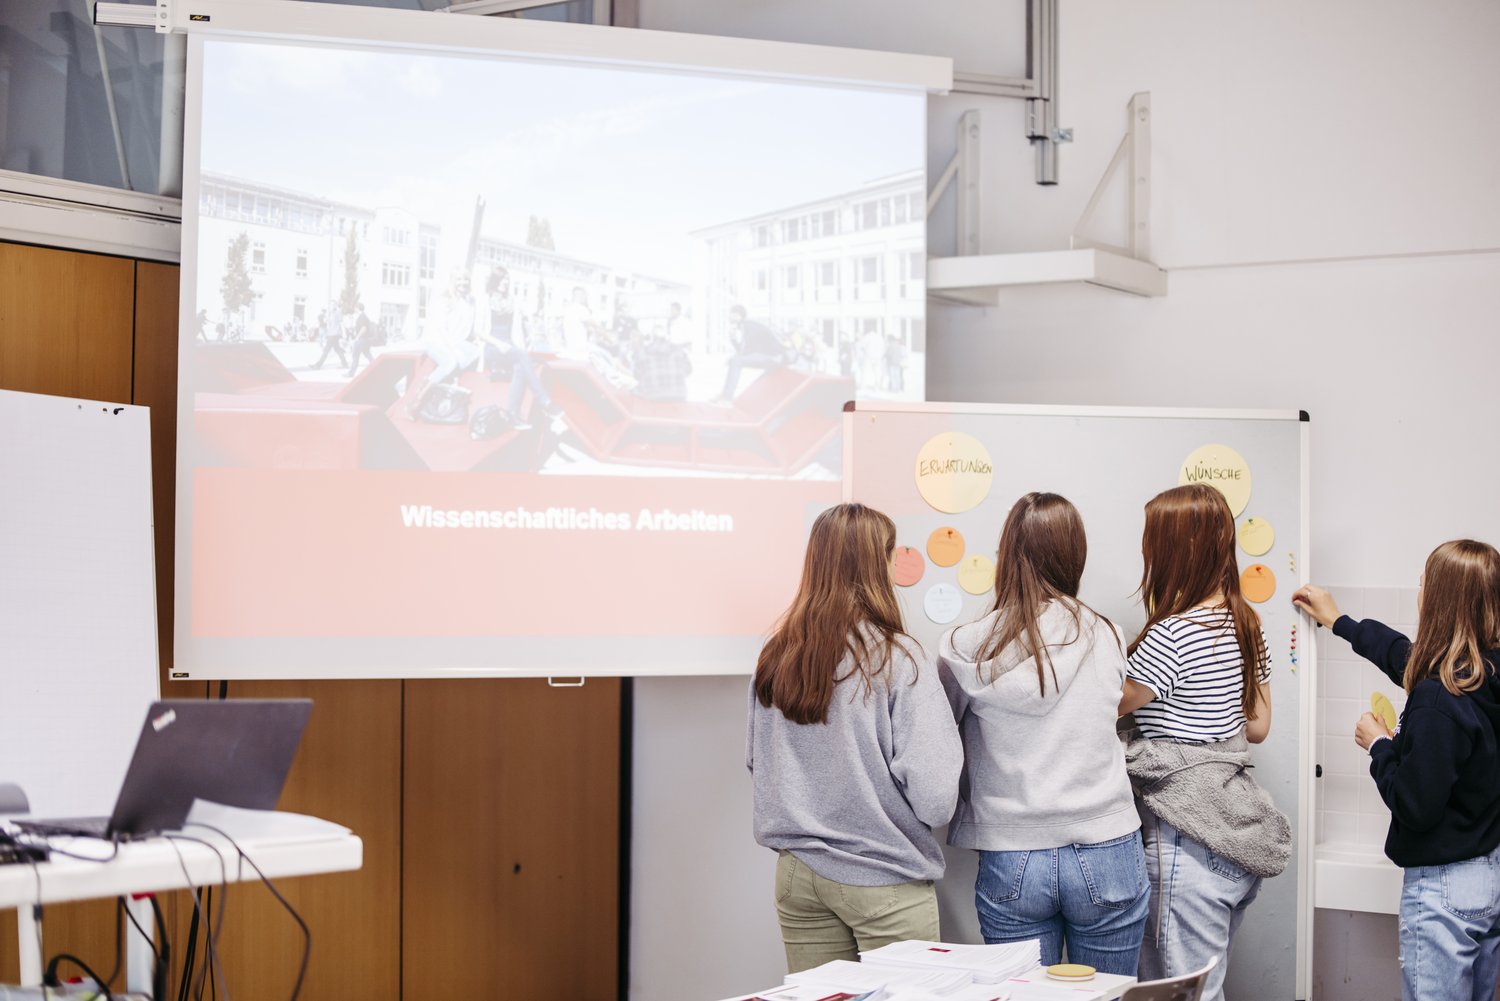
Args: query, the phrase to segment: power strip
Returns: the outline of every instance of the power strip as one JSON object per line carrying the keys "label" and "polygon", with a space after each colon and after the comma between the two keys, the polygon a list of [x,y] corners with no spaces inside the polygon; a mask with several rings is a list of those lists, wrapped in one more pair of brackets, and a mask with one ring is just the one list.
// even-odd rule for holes
{"label": "power strip", "polygon": [[0,831],[0,865],[13,864],[29,864],[49,861],[50,851],[46,845],[29,840],[22,840],[4,831]]}

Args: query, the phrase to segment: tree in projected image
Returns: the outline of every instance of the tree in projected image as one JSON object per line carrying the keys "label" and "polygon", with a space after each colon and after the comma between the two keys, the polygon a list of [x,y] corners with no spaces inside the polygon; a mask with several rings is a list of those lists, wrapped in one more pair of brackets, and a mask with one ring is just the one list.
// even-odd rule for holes
{"label": "tree in projected image", "polygon": [[359,290],[359,267],[360,257],[357,245],[354,227],[351,226],[347,234],[344,256],[344,282],[339,301],[340,310],[345,315],[352,315],[358,312],[361,306]]}
{"label": "tree in projected image", "polygon": [[248,234],[243,231],[231,241],[228,249],[225,273],[220,286],[225,312],[224,327],[219,330],[219,339],[239,339],[239,334],[243,327],[243,310],[253,302],[255,295],[252,287],[247,260],[250,242]]}

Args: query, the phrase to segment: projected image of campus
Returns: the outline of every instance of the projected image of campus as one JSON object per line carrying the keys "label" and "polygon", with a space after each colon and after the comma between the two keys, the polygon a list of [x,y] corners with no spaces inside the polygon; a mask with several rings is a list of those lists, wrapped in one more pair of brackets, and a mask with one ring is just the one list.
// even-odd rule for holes
{"label": "projected image of campus", "polygon": [[538,472],[549,474],[837,479],[842,403],[853,398],[922,399],[925,352],[924,101],[919,95],[659,72],[207,40],[205,44],[192,378],[200,466]]}

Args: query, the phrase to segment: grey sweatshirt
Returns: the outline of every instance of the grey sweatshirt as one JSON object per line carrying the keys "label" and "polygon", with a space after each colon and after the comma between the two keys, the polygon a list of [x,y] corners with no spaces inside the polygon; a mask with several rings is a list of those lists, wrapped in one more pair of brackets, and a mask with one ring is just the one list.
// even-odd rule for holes
{"label": "grey sweatshirt", "polygon": [[[789,851],[822,877],[848,885],[877,886],[940,878],[945,862],[932,828],[950,820],[956,799],[963,751],[936,671],[930,662],[919,665],[920,650],[913,645],[897,654],[871,694],[866,692],[858,674],[836,685],[825,724],[790,723],[778,708],[760,706],[751,683],[746,762],[753,776],[754,840],[767,848]],[[850,664],[839,667],[839,676],[849,673]]]}
{"label": "grey sweatshirt", "polygon": [[1289,821],[1250,774],[1249,746],[1243,730],[1225,741],[1193,745],[1164,739],[1149,739],[1133,733],[1127,752],[1129,773],[1145,808],[1174,826],[1183,834],[1257,876],[1275,877],[1285,870],[1291,855],[1292,835]]}
{"label": "grey sweatshirt", "polygon": [[1140,826],[1115,725],[1127,663],[1118,630],[1084,608],[1076,627],[1068,609],[1053,601],[1043,612],[1038,624],[1051,661],[1045,696],[1040,691],[1034,662],[1014,642],[992,661],[976,663],[979,650],[993,630],[998,612],[947,632],[939,645],[939,670],[961,731],[966,759],[958,809],[949,828],[948,841],[952,846],[985,850],[1028,850],[1097,843],[1128,835]]}

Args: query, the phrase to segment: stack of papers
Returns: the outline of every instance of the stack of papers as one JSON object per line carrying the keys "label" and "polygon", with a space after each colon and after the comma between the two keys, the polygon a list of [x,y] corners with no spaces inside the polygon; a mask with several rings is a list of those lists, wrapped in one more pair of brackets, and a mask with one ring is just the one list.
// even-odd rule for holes
{"label": "stack of papers", "polygon": [[936,971],[967,974],[972,983],[995,984],[1036,968],[1040,960],[1039,942],[1035,940],[995,945],[976,945],[909,940],[894,943],[875,950],[861,953],[861,965],[878,969]]}
{"label": "stack of papers", "polygon": [[[784,983],[790,986],[823,986],[832,991],[847,992],[856,995],[866,992],[911,993],[942,997],[950,995],[972,984],[974,979],[967,970],[944,970],[932,968],[880,966],[843,960],[836,960],[812,969],[788,975]],[[872,995],[871,1001],[886,995],[877,993]]]}

